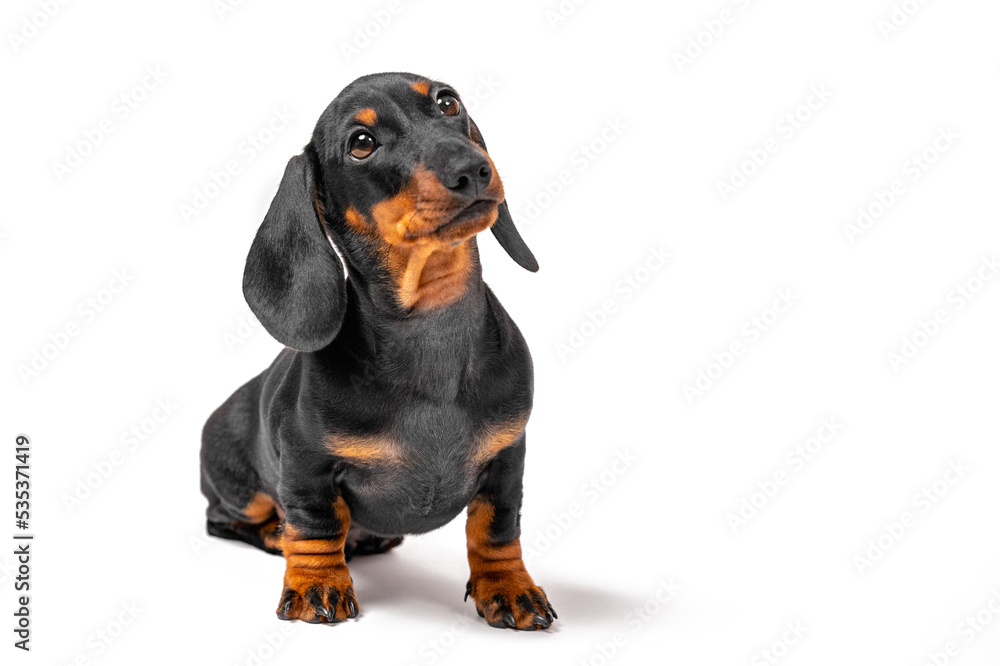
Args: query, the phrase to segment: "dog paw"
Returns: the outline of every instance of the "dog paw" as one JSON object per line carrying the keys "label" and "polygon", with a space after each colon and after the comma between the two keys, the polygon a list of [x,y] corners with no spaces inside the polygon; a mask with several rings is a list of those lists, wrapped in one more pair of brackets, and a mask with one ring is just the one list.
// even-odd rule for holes
{"label": "dog paw", "polygon": [[277,610],[278,618],[284,620],[300,620],[312,624],[329,623],[338,623],[358,616],[359,609],[351,578],[345,567],[342,572],[338,570],[327,572],[312,570],[301,572],[290,570],[286,572],[284,589]]}
{"label": "dog paw", "polygon": [[510,574],[490,574],[474,577],[467,583],[465,600],[471,596],[474,600],[478,614],[486,620],[490,626],[530,631],[549,628],[554,620],[558,617],[541,587],[536,586],[526,572]]}

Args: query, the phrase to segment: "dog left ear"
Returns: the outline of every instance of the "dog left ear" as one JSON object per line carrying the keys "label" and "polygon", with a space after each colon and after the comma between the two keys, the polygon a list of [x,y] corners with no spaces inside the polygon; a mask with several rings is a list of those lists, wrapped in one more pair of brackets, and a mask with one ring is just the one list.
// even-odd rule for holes
{"label": "dog left ear", "polygon": [[346,308],[346,287],[345,268],[326,234],[317,211],[313,168],[307,155],[298,155],[289,160],[277,192],[251,246],[246,262],[242,290],[252,311],[267,331],[282,344],[297,350],[311,352],[324,348],[333,341],[340,329]]}
{"label": "dog left ear", "polygon": [[[533,254],[520,235],[514,223],[505,199],[499,206],[498,218],[491,228],[492,232],[501,246],[518,265],[532,272],[536,272],[539,267]],[[471,131],[472,138],[483,150],[487,151],[485,141],[475,122],[470,119]]]}

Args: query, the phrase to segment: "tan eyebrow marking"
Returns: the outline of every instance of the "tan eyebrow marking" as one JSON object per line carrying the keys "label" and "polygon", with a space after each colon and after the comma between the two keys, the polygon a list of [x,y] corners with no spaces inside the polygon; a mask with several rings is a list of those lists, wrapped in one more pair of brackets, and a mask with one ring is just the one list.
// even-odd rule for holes
{"label": "tan eyebrow marking", "polygon": [[429,82],[425,81],[419,81],[411,84],[411,88],[420,94],[428,97],[430,87]]}
{"label": "tan eyebrow marking", "polygon": [[360,111],[354,116],[355,120],[367,125],[372,125],[376,124],[378,119],[376,111],[371,108],[365,108]]}

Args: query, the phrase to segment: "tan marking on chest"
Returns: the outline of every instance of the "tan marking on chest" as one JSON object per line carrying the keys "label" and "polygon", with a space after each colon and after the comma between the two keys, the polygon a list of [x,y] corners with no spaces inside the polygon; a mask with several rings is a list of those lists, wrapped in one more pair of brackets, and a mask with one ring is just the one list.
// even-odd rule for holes
{"label": "tan marking on chest", "polygon": [[473,452],[472,461],[475,466],[483,466],[508,447],[514,444],[524,431],[528,418],[528,414],[524,414],[506,422],[486,427],[483,433],[477,438]]}
{"label": "tan marking on chest", "polygon": [[349,460],[355,464],[365,466],[373,466],[400,463],[403,459],[403,454],[399,446],[389,439],[380,435],[364,436],[342,435],[329,435],[324,442],[326,449],[335,456]]}

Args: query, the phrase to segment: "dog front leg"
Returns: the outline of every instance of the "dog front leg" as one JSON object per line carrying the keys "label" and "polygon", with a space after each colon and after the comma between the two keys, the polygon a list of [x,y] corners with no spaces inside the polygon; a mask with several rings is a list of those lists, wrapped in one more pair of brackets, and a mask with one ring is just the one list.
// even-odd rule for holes
{"label": "dog front leg", "polygon": [[350,525],[350,512],[344,498],[328,489],[304,488],[280,493],[285,514],[280,546],[286,561],[283,590],[277,611],[278,618],[286,620],[301,620],[311,623],[335,623],[358,616],[359,608],[345,557],[345,541]]}
{"label": "dog front leg", "polygon": [[525,438],[523,434],[515,444],[503,450],[490,464],[480,489],[469,504],[466,529],[470,575],[465,598],[473,597],[478,612],[491,626],[531,630],[548,628],[557,616],[542,589],[535,584],[525,568],[519,539]]}

